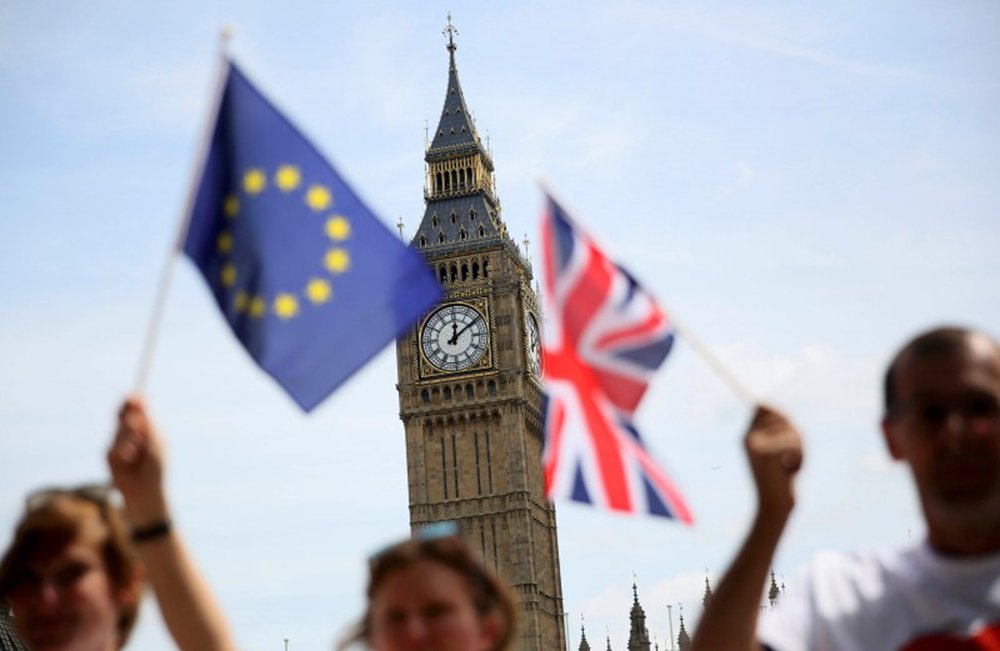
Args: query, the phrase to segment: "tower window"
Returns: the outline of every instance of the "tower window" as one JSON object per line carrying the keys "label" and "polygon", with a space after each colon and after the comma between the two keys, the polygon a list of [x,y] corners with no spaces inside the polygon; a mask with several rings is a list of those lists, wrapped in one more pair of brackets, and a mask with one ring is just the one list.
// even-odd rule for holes
{"label": "tower window", "polygon": [[432,225],[436,228],[439,224],[439,222],[438,218],[436,214],[432,214]]}
{"label": "tower window", "polygon": [[446,459],[445,442],[443,437],[440,442],[441,444],[441,463],[443,484],[444,498],[448,499],[449,495],[448,488],[448,477]]}
{"label": "tower window", "polygon": [[483,263],[483,276],[488,278],[489,276],[489,260],[488,258],[484,258]]}
{"label": "tower window", "polygon": [[482,495],[482,478],[480,452],[479,437],[478,433],[474,433],[474,437],[476,468],[477,491],[479,495]]}
{"label": "tower window", "polygon": [[479,237],[481,238],[485,237],[486,233],[484,226],[480,226],[479,229]]}
{"label": "tower window", "polygon": [[420,394],[421,400],[424,403],[429,403],[430,401],[430,397],[429,393],[427,389],[423,389]]}
{"label": "tower window", "polygon": [[422,235],[421,235],[419,239],[419,246],[423,247],[427,245],[426,237]]}
{"label": "tower window", "polygon": [[472,265],[472,278],[476,280],[479,276],[479,263],[474,261]]}
{"label": "tower window", "polygon": [[458,277],[458,271],[457,266],[453,263],[450,267],[450,281],[455,282]]}
{"label": "tower window", "polygon": [[[467,239],[467,235],[464,229],[460,230],[460,240],[464,241],[465,240]],[[468,275],[466,274],[468,273],[464,274],[462,275]],[[467,269],[464,270],[467,272]],[[463,276],[463,280],[465,279]]]}
{"label": "tower window", "polygon": [[[465,171],[463,168],[459,173],[459,187],[464,188],[466,185],[466,176]],[[464,132],[464,127],[463,130]]]}
{"label": "tower window", "polygon": [[465,392],[466,398],[470,399],[474,397],[474,392],[472,384],[471,383],[465,385]]}
{"label": "tower window", "polygon": [[455,494],[456,498],[460,497],[460,489],[457,464],[457,454],[456,435],[452,433],[451,440],[453,457],[452,458],[452,466]]}
{"label": "tower window", "polygon": [[486,453],[487,484],[488,490],[491,494],[493,491],[492,473],[491,464],[491,449],[489,432],[485,430],[484,434]]}
{"label": "tower window", "polygon": [[452,224],[455,224],[457,220],[457,217],[455,213],[453,211],[450,215],[450,220]]}
{"label": "tower window", "polygon": [[451,387],[444,387],[443,390],[443,398],[446,400],[451,400],[452,398],[452,391]]}
{"label": "tower window", "polygon": [[440,243],[444,243],[445,241],[445,235],[442,233],[440,233],[438,237],[438,242]]}
{"label": "tower window", "polygon": [[[464,263],[461,266],[461,279],[464,281],[468,280],[469,274],[468,264]],[[464,240],[465,238],[465,234],[463,230],[461,234],[461,239]]]}
{"label": "tower window", "polygon": [[447,280],[447,269],[443,264],[439,269],[439,278],[441,283],[445,283]]}
{"label": "tower window", "polygon": [[497,396],[497,386],[495,380],[489,380],[487,384],[487,391],[490,396]]}

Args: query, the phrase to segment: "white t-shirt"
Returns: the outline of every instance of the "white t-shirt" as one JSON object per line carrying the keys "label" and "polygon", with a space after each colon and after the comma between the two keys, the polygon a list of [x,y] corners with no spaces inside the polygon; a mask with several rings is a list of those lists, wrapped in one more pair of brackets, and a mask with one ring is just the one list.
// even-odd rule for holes
{"label": "white t-shirt", "polygon": [[776,651],[848,651],[907,651],[1000,649],[1000,552],[967,560],[941,556],[924,543],[904,549],[866,551],[849,554],[825,553],[818,556],[786,592],[780,595],[774,608],[761,616],[757,636],[760,643]]}

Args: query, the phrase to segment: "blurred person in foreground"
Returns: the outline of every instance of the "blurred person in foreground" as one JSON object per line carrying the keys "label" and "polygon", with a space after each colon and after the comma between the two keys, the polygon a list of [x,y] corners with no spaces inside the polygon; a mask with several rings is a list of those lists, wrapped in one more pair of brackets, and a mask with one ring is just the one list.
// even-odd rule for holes
{"label": "blurred person in foreground", "polygon": [[127,400],[119,412],[117,430],[107,456],[113,482],[125,501],[124,513],[110,502],[110,487],[97,485],[68,489],[48,489],[31,494],[11,544],[0,562],[0,598],[10,602],[17,631],[31,651],[114,651],[125,646],[136,619],[145,581],[152,584],[163,618],[179,649],[186,651],[230,651],[235,649],[226,622],[170,521],[170,513],[163,486],[164,454],[163,442],[150,421],[143,402],[134,397]]}
{"label": "blurred person in foreground", "polygon": [[440,523],[417,533],[415,537],[389,547],[370,559],[366,609],[360,621],[337,649],[344,650],[359,642],[374,651],[507,651],[511,649],[516,630],[516,606],[508,589],[497,576],[488,570],[458,535],[452,523]]}
{"label": "blurred person in foreground", "polygon": [[906,651],[1000,649],[1000,345],[984,333],[951,327],[934,329],[913,339],[896,355],[885,375],[882,431],[890,456],[909,465],[927,527],[927,540],[906,548],[819,555],[758,623],[759,605],[774,552],[794,506],[794,478],[803,459],[800,435],[784,415],[759,406],[744,440],[758,495],[758,510],[749,534],[706,608],[692,644],[695,651],[832,649]]}

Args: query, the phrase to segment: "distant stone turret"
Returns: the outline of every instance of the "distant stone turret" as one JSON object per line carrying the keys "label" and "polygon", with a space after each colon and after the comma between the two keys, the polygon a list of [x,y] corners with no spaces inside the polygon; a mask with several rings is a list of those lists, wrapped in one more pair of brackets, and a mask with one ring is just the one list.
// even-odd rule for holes
{"label": "distant stone turret", "polygon": [[633,581],[633,592],[634,600],[630,615],[631,624],[628,645],[628,651],[651,651],[649,635],[645,623],[645,613],[638,600],[636,584]]}

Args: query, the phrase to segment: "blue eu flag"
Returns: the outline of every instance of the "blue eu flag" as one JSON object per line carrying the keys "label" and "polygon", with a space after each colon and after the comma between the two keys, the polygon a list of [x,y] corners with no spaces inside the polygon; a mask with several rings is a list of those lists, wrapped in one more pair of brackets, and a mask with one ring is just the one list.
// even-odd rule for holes
{"label": "blue eu flag", "polygon": [[183,248],[202,273],[228,323],[254,360],[282,385],[303,410],[310,410],[439,300],[442,291],[422,257],[395,237],[357,196],[327,160],[267,100],[230,61]]}

